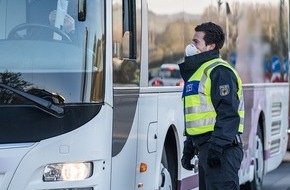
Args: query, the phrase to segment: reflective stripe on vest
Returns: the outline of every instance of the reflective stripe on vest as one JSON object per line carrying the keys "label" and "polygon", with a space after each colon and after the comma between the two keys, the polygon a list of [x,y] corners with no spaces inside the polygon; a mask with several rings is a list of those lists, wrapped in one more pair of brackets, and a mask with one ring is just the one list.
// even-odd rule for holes
{"label": "reflective stripe on vest", "polygon": [[219,58],[207,62],[202,65],[192,76],[185,84],[183,94],[184,107],[185,119],[185,125],[187,134],[191,135],[195,135],[202,134],[208,132],[213,131],[216,120],[216,112],[212,103],[211,96],[210,97],[211,83],[210,74],[213,69],[217,66],[221,65],[230,68],[234,73],[237,79],[238,85],[238,90],[237,94],[240,101],[238,111],[240,118],[240,122],[238,130],[241,134],[243,132],[244,120],[244,107],[242,87],[242,83],[240,78],[236,71],[227,63]]}

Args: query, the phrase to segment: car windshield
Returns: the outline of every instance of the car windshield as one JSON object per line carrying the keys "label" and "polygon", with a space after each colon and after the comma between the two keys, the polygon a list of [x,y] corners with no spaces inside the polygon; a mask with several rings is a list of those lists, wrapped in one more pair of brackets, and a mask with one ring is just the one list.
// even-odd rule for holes
{"label": "car windshield", "polygon": [[[41,97],[49,97],[55,104],[78,103],[102,102],[103,76],[105,28],[104,25],[104,2],[100,0],[89,0],[85,1],[71,0],[0,0],[0,50],[1,54],[0,61],[0,84],[6,85],[15,89]],[[27,104],[27,101],[20,97],[8,88],[0,88],[0,104]],[[79,6],[78,2],[87,2]]]}

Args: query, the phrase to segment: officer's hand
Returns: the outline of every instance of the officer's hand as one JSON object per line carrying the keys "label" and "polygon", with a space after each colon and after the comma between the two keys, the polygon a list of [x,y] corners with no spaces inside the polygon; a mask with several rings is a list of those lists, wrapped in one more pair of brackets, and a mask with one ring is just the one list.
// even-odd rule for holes
{"label": "officer's hand", "polygon": [[207,163],[208,165],[213,168],[216,168],[221,166],[221,159],[222,153],[219,152],[215,150],[211,149],[208,150]]}
{"label": "officer's hand", "polygon": [[194,164],[191,164],[191,162],[192,156],[191,156],[187,154],[183,154],[181,161],[183,168],[185,168],[187,170],[193,170],[194,166]]}

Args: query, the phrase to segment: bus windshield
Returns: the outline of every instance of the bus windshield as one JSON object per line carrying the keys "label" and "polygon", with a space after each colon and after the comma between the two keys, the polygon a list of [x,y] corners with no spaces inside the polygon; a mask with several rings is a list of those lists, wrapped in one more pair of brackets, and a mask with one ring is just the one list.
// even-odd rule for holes
{"label": "bus windshield", "polygon": [[[43,98],[49,97],[54,104],[80,103],[94,103],[103,101],[103,72],[104,40],[105,36],[104,29],[104,6],[102,1],[98,0],[81,1],[75,0],[1,0],[0,5],[0,50],[1,54],[0,61],[0,84]],[[27,100],[7,88],[0,88],[0,104],[30,104]]]}

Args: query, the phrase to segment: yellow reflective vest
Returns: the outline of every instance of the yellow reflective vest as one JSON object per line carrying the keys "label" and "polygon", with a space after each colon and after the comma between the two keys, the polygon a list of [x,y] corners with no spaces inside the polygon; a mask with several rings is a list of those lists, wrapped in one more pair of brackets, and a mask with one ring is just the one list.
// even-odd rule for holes
{"label": "yellow reflective vest", "polygon": [[[238,85],[238,90],[237,94],[240,101],[238,111],[240,118],[240,123],[238,128],[238,132],[241,133],[243,132],[244,124],[244,105],[243,98],[242,83],[240,78],[238,74],[234,68],[226,62],[220,58],[216,58],[205,63],[197,70],[185,84],[184,89],[183,101],[184,105],[185,123],[185,127],[187,135],[197,135],[202,134],[213,131],[214,129],[217,114],[212,103],[210,91],[211,91],[211,83],[210,74],[213,69],[217,66],[221,65],[230,68],[234,73],[237,79]],[[227,93],[227,88],[226,85],[219,93]]]}

